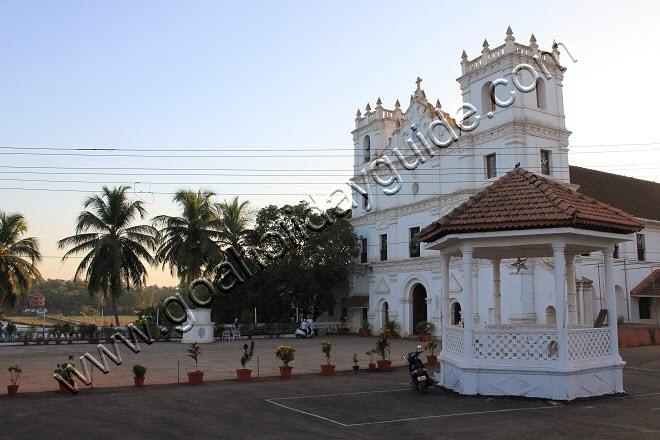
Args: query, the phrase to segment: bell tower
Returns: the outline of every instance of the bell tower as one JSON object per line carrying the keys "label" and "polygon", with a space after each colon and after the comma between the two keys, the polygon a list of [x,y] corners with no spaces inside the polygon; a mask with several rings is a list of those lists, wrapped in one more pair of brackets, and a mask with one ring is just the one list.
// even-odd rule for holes
{"label": "bell tower", "polygon": [[461,59],[461,75],[457,80],[460,85],[464,106],[463,113],[475,113],[462,123],[470,128],[464,131],[464,141],[474,149],[474,155],[481,155],[483,159],[475,158],[477,166],[482,166],[486,180],[494,179],[511,169],[518,163],[526,169],[564,183],[569,183],[568,162],[568,139],[571,133],[566,129],[563,102],[563,79],[566,68],[559,66],[559,53],[556,46],[549,52],[540,50],[535,35],[531,35],[529,46],[517,43],[509,26],[503,44],[491,49],[487,40],[483,42],[480,56],[470,60],[464,50]]}

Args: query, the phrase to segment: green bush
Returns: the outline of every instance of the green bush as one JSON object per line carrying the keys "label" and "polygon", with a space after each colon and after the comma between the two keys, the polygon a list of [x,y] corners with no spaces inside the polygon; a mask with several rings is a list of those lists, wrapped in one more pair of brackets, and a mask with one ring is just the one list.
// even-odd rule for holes
{"label": "green bush", "polygon": [[433,328],[434,328],[434,324],[432,322],[426,321],[420,321],[417,325],[415,330],[419,333],[430,333]]}
{"label": "green bush", "polygon": [[323,339],[322,344],[322,351],[325,355],[326,356],[328,365],[330,365],[331,354],[332,346],[330,342]]}
{"label": "green bush", "polygon": [[133,373],[136,378],[144,378],[145,375],[147,371],[147,368],[141,365],[137,364],[136,363],[133,367]]}

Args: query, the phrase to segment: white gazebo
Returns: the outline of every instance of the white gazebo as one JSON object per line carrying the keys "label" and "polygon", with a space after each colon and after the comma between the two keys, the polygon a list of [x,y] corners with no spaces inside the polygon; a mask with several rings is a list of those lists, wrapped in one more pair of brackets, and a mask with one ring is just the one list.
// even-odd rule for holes
{"label": "white gazebo", "polygon": [[[441,370],[436,377],[441,385],[463,394],[510,395],[564,400],[623,392],[622,369],[625,365],[618,352],[613,255],[614,244],[631,239],[628,234],[641,230],[642,223],[632,216],[561,185],[517,167],[442,218],[420,231],[420,240],[427,243],[426,248],[440,251],[442,268],[442,350],[439,358]],[[551,294],[556,312],[556,325],[502,323],[500,283],[500,266],[503,259],[515,259],[520,267],[525,262],[523,258],[549,258],[554,267],[554,288]],[[601,321],[594,326],[579,326],[572,314],[575,307],[569,307],[569,298],[576,301],[573,256],[590,252],[602,252],[604,260],[606,298]],[[475,259],[488,259],[493,267],[494,323],[475,326],[473,311],[473,263]],[[462,305],[463,326],[450,325],[449,296],[449,264],[452,257],[462,259],[464,296]]]}

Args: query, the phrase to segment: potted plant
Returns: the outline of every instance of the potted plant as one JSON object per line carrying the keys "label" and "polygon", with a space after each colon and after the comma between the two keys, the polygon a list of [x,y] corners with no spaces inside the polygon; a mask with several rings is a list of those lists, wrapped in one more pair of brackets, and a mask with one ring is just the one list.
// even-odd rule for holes
{"label": "potted plant", "polygon": [[377,359],[378,369],[382,371],[391,371],[391,360],[386,360],[386,356],[389,355],[390,348],[390,344],[388,340],[385,336],[383,336],[377,340],[376,345],[375,352],[382,358],[378,361]]}
{"label": "potted plant", "polygon": [[110,324],[107,328],[106,332],[105,330],[106,342],[108,344],[112,343],[113,336],[114,332],[115,331],[113,326],[111,325]]}
{"label": "potted plant", "polygon": [[291,376],[292,367],[288,364],[294,360],[296,350],[291,346],[287,346],[281,345],[275,350],[276,357],[282,361],[283,365],[279,367],[280,371],[281,377],[286,378]]}
{"label": "potted plant", "polygon": [[340,319],[341,323],[338,328],[338,331],[339,335],[348,335],[349,333],[349,329],[346,325],[346,322],[347,320],[345,316],[342,316]]}
{"label": "potted plant", "polygon": [[33,334],[31,330],[29,328],[28,331],[24,333],[23,338],[24,345],[27,346],[32,339],[33,338]]}
{"label": "potted plant", "polygon": [[[54,373],[60,376],[64,381],[68,382],[71,386],[75,386],[75,381],[73,377],[75,369],[73,362],[74,356],[73,354],[69,354],[68,358],[68,362],[58,363]],[[58,381],[59,385],[59,389],[61,393],[68,393],[69,391],[65,386]]]}
{"label": "potted plant", "polygon": [[369,370],[374,370],[376,369],[376,365],[373,361],[373,355],[375,354],[375,350],[373,348],[365,353],[366,354],[370,357],[369,368]]}
{"label": "potted plant", "polygon": [[250,379],[252,370],[245,367],[251,359],[253,355],[254,349],[254,342],[252,339],[250,346],[246,344],[243,345],[244,352],[240,360],[242,368],[236,370],[237,376],[238,381],[247,381]]}
{"label": "potted plant", "polygon": [[434,350],[437,348],[438,344],[434,340],[430,339],[424,346],[425,350],[429,351],[430,355],[427,355],[427,364],[430,365],[436,365],[437,363],[437,356],[434,355]]}
{"label": "potted plant", "polygon": [[435,325],[431,322],[427,321],[421,321],[416,325],[416,330],[419,336],[419,340],[424,341],[428,341],[430,338],[430,333]]}
{"label": "potted plant", "polygon": [[352,362],[353,360],[354,365],[353,366],[353,370],[355,371],[359,371],[358,358],[356,353],[353,353]]}
{"label": "potted plant", "polygon": [[359,331],[359,336],[363,337],[367,337],[370,336],[370,325],[368,321],[364,321],[362,327]]}
{"label": "potted plant", "polygon": [[41,344],[43,340],[43,335],[41,334],[37,334],[36,337],[36,343],[37,345],[41,345]]}
{"label": "potted plant", "polygon": [[7,386],[8,390],[8,394],[11,396],[16,395],[19,387],[18,382],[20,375],[22,371],[18,365],[14,365],[16,366],[11,366],[7,369],[10,373],[10,380],[11,384]]}
{"label": "potted plant", "polygon": [[201,384],[203,381],[204,371],[198,371],[198,359],[201,354],[201,348],[196,342],[192,342],[187,350],[188,352],[188,357],[192,358],[195,362],[195,371],[187,373],[190,384]]}
{"label": "potted plant", "polygon": [[147,371],[147,368],[141,365],[137,364],[136,363],[133,367],[134,381],[136,387],[140,387],[144,385],[145,375]]}
{"label": "potted plant", "polygon": [[51,335],[55,337],[56,346],[61,344],[61,337],[63,332],[63,328],[61,323],[60,325],[59,323],[54,325],[52,330]]}
{"label": "potted plant", "polygon": [[8,322],[7,326],[6,327],[6,331],[9,337],[10,342],[12,341],[12,337],[14,333],[15,333],[17,329],[16,325],[12,322]]}
{"label": "potted plant", "polygon": [[387,320],[384,326],[385,336],[389,338],[393,338],[397,335],[397,331],[399,327],[399,323],[395,321]]}
{"label": "potted plant", "polygon": [[331,352],[332,346],[330,342],[323,340],[322,343],[322,351],[325,355],[327,359],[327,364],[321,365],[322,375],[333,375],[335,370],[335,365],[330,365],[331,356]]}

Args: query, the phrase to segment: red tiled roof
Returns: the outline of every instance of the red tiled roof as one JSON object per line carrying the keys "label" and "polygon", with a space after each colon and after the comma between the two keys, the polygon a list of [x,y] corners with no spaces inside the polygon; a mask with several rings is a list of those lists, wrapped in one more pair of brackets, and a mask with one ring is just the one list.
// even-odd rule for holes
{"label": "red tiled roof", "polygon": [[420,231],[418,237],[421,241],[429,242],[452,233],[483,232],[487,231],[566,227],[622,233],[629,233],[641,230],[643,222],[619,209],[610,206],[555,182],[517,167],[475,195],[446,215]]}
{"label": "red tiled roof", "polygon": [[342,307],[347,308],[361,308],[368,307],[369,295],[354,295],[344,300]]}
{"label": "red tiled roof", "polygon": [[660,269],[656,269],[648,276],[643,280],[634,288],[630,292],[631,296],[650,297],[657,296],[655,297],[660,297]]}

